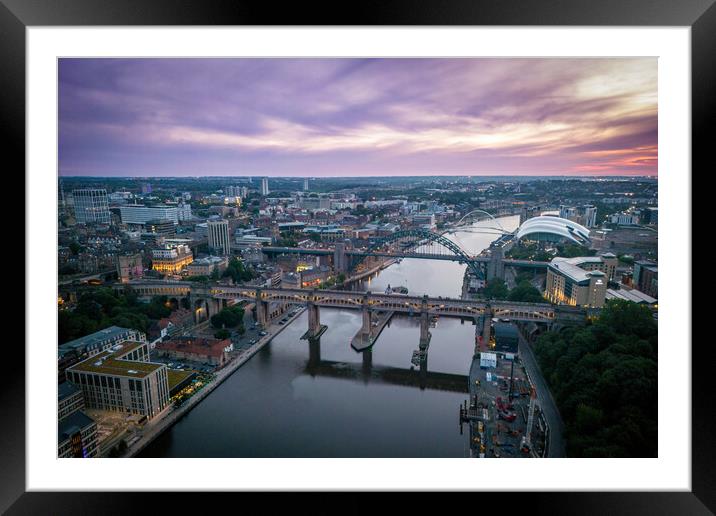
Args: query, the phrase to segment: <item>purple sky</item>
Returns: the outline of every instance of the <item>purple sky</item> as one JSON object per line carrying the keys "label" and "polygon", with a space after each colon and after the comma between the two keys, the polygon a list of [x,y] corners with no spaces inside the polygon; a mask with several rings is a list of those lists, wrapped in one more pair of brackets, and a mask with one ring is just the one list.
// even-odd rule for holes
{"label": "purple sky", "polygon": [[610,59],[59,59],[59,169],[62,176],[187,176],[220,175],[323,176],[350,175],[657,175],[657,58]]}

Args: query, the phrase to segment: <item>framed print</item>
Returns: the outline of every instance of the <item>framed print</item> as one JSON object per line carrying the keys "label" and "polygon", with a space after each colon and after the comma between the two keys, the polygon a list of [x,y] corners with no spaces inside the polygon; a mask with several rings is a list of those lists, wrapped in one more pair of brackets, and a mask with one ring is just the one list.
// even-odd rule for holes
{"label": "framed print", "polygon": [[526,507],[559,507],[565,512],[707,513],[714,510],[714,453],[710,445],[709,346],[693,345],[691,284],[692,170],[709,162],[706,131],[714,111],[716,8],[708,1],[691,1],[676,8],[632,0],[616,6],[591,2],[527,3],[519,8],[471,2],[417,3],[388,2],[344,16],[330,11],[273,11],[245,3],[146,2],[137,10],[131,2],[29,2],[2,1],[3,127],[26,182],[25,349],[12,347],[4,392],[2,506],[8,513],[129,511],[143,499],[136,491],[452,491],[489,493],[498,502],[513,491],[533,491],[514,499]]}

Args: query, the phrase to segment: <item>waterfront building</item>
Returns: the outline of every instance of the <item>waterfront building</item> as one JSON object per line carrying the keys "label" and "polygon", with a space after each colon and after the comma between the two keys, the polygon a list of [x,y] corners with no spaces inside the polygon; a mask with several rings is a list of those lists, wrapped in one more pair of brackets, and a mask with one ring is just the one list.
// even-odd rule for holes
{"label": "waterfront building", "polygon": [[230,339],[225,339],[221,340],[215,339],[199,338],[191,336],[179,336],[163,342],[157,343],[155,351],[159,357],[169,357],[180,361],[185,360],[200,362],[207,362],[215,366],[220,367],[227,363],[229,359],[228,353],[233,351],[233,345]]}
{"label": "waterfront building", "polygon": [[211,220],[207,221],[208,244],[210,248],[220,251],[223,255],[230,255],[229,221],[221,218],[220,220]]}
{"label": "waterfront building", "polygon": [[66,371],[68,381],[82,390],[86,406],[90,408],[143,415],[150,419],[159,414],[169,403],[169,389],[166,365],[149,362],[149,348],[146,341],[125,341],[92,357],[71,366]]}
{"label": "waterfront building", "polygon": [[193,261],[193,254],[188,245],[184,244],[173,245],[164,243],[164,247],[152,250],[152,269],[167,274],[176,274],[180,272]]}
{"label": "waterfront building", "polygon": [[86,358],[94,356],[120,342],[127,340],[142,341],[146,340],[145,334],[134,329],[126,328],[115,326],[111,326],[104,329],[74,340],[61,344],[58,349],[58,358],[59,380],[63,381],[65,377],[65,372],[66,368]]}
{"label": "waterfront building", "polygon": [[109,210],[108,197],[105,189],[91,189],[77,189],[72,192],[74,203],[75,220],[79,223],[83,223],[87,224],[94,223],[111,224],[111,215]]}
{"label": "waterfront building", "polygon": [[608,281],[607,271],[610,266],[600,257],[587,257],[565,258],[558,257],[553,259],[548,267],[546,283],[545,296],[550,302],[574,306],[602,307],[604,303]]}

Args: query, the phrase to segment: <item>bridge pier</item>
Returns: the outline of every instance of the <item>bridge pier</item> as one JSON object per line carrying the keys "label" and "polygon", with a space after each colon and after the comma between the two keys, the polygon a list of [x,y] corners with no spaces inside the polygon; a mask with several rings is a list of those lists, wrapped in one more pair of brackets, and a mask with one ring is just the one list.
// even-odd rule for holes
{"label": "bridge pier", "polygon": [[484,346],[489,349],[490,340],[492,327],[492,311],[489,305],[487,305],[484,312],[482,328],[482,338]]}
{"label": "bridge pier", "polygon": [[256,321],[259,327],[265,329],[268,323],[268,303],[260,298],[257,293],[256,303]]}
{"label": "bridge pier", "polygon": [[419,347],[422,353],[424,351],[428,348],[431,338],[431,334],[429,330],[429,315],[426,310],[421,312],[420,317],[420,338]]}
{"label": "bridge pier", "polygon": [[370,375],[372,368],[372,349],[367,349],[362,352],[362,362],[363,374]]}
{"label": "bridge pier", "polygon": [[321,361],[321,347],[320,338],[314,339],[312,337],[309,341],[309,366],[313,368],[318,366]]}
{"label": "bridge pier", "polygon": [[362,310],[362,325],[361,332],[365,335],[370,335],[372,328],[372,314],[370,310],[365,306],[364,306]]}
{"label": "bridge pier", "polygon": [[319,306],[312,302],[307,303],[308,319],[308,329],[301,338],[304,339],[308,339],[309,341],[317,339],[327,330],[327,326],[320,324],[320,313]]}

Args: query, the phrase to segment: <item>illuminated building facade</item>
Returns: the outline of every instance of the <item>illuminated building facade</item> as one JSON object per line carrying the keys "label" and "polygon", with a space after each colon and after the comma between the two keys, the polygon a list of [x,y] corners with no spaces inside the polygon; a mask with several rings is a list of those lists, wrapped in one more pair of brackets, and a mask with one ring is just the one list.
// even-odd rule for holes
{"label": "illuminated building facade", "polygon": [[169,403],[169,390],[167,365],[149,362],[149,348],[146,342],[125,341],[95,356],[78,363],[67,369],[66,373],[68,381],[81,389],[87,407],[96,409],[145,415],[149,420],[159,414]]}
{"label": "illuminated building facade", "polygon": [[545,296],[548,300],[554,303],[575,306],[600,307],[604,305],[609,278],[608,274],[614,274],[612,267],[612,261],[609,257],[605,260],[600,257],[577,257],[568,259],[564,258],[554,258],[548,267],[546,283]]}
{"label": "illuminated building facade", "polygon": [[193,254],[190,248],[185,244],[180,244],[175,246],[167,245],[163,248],[155,249],[152,252],[152,269],[166,274],[178,274],[186,267],[193,262]]}

